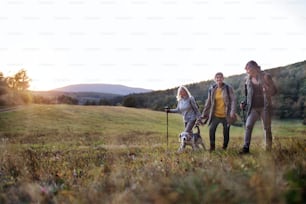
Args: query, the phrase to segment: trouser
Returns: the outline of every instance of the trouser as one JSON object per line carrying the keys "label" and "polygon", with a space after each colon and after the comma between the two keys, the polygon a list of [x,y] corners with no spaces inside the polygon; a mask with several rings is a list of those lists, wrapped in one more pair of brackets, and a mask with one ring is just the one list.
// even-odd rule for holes
{"label": "trouser", "polygon": [[214,147],[215,145],[215,135],[217,127],[219,123],[222,123],[223,127],[223,133],[224,139],[223,144],[223,148],[227,148],[229,141],[229,136],[230,126],[227,122],[226,118],[224,118],[212,117],[212,119],[210,125],[209,131],[210,141],[210,145]]}
{"label": "trouser", "polygon": [[190,133],[192,133],[192,130],[195,124],[196,120],[191,120],[186,122],[185,123],[185,130],[183,131]]}
{"label": "trouser", "polygon": [[250,113],[247,118],[246,122],[246,126],[244,138],[244,148],[250,149],[249,148],[250,146],[253,129],[256,122],[260,117],[261,119],[264,130],[265,144],[267,150],[270,150],[272,146],[272,140],[271,121],[271,114],[269,111],[265,111],[264,108],[254,108],[252,109],[251,109]]}

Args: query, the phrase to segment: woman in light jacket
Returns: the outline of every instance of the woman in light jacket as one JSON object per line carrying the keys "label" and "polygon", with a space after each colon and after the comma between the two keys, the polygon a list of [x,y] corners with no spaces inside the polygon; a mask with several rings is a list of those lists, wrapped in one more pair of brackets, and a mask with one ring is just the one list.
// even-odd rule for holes
{"label": "woman in light jacket", "polygon": [[184,128],[184,132],[187,132],[192,133],[192,130],[196,122],[196,121],[201,119],[201,114],[194,98],[190,93],[188,89],[184,86],[180,86],[178,89],[176,99],[177,97],[178,104],[177,102],[177,107],[174,109],[169,109],[165,110],[171,113],[181,113],[183,117],[184,124],[185,130]]}

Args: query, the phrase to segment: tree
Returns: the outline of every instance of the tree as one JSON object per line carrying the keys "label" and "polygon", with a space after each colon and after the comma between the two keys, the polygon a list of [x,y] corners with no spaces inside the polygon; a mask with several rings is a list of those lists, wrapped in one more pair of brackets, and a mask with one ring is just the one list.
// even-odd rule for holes
{"label": "tree", "polygon": [[105,105],[110,106],[111,104],[111,102],[109,100],[105,99],[100,99],[99,104],[100,105]]}
{"label": "tree", "polygon": [[31,103],[32,99],[31,93],[27,91],[29,84],[30,80],[25,70],[23,69],[22,69],[13,76],[11,76],[5,77],[1,71],[0,74],[0,96],[3,96],[0,98],[1,102],[0,100],[1,105],[18,105],[26,103]]}
{"label": "tree", "polygon": [[31,81],[29,77],[27,76],[27,72],[23,69],[22,69],[13,76],[15,77],[9,77],[8,80],[10,88],[12,88],[18,91],[23,91],[28,89],[30,85],[30,81]]}
{"label": "tree", "polygon": [[72,97],[64,95],[62,95],[57,98],[57,102],[60,104],[67,104],[76,105],[78,104],[78,100]]}
{"label": "tree", "polygon": [[4,76],[2,72],[0,72],[0,96],[6,94],[7,92],[7,84],[6,84]]}
{"label": "tree", "polygon": [[137,107],[136,98],[132,96],[127,96],[129,97],[124,98],[123,102],[123,106],[128,107]]}

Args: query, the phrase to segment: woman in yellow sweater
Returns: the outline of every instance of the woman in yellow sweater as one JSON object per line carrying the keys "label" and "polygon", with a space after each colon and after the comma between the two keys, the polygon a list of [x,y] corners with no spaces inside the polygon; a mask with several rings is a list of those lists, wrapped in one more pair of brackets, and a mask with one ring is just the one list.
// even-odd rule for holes
{"label": "woman in yellow sweater", "polygon": [[218,124],[222,122],[223,128],[223,137],[224,135],[223,149],[226,150],[229,142],[229,134],[231,122],[235,120],[236,116],[236,99],[233,88],[229,85],[224,82],[224,78],[223,73],[219,72],[215,74],[215,84],[210,87],[208,91],[208,97],[205,104],[202,115],[202,118],[207,119],[208,125],[210,126],[209,130],[210,144],[210,151],[215,151],[215,135]]}

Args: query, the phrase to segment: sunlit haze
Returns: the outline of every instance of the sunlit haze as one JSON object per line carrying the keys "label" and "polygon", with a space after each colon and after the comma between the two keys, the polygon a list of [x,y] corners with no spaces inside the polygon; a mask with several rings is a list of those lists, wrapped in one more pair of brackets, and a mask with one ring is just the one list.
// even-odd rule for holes
{"label": "sunlit haze", "polygon": [[32,80],[30,90],[48,90],[72,84],[89,83],[98,83],[119,84],[128,86],[158,90],[171,88],[184,84],[195,83],[213,78],[215,73],[221,71],[226,76],[244,73],[244,66],[248,60],[255,60],[264,70],[306,60],[306,0],[242,0],[238,1],[224,0],[120,0],[0,0],[0,70],[7,77],[24,68]]}

